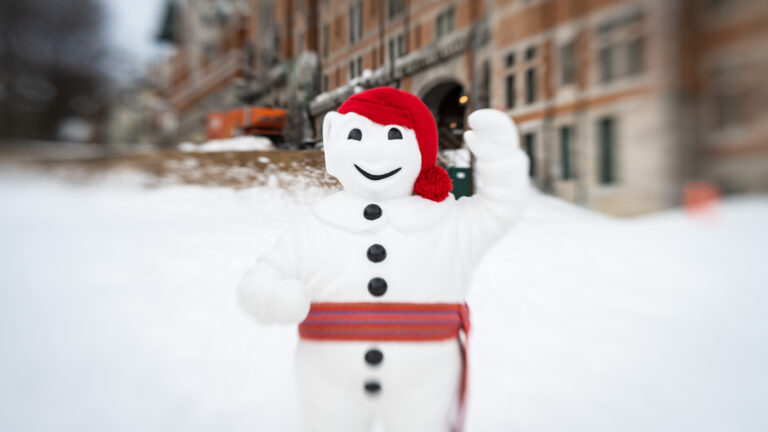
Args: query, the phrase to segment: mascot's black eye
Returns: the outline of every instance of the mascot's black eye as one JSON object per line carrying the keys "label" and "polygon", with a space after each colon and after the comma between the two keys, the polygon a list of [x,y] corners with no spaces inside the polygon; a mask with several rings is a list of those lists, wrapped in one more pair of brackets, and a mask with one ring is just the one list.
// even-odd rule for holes
{"label": "mascot's black eye", "polygon": [[347,139],[361,141],[362,137],[362,133],[360,129],[356,128],[353,128],[349,133]]}
{"label": "mascot's black eye", "polygon": [[388,132],[388,140],[399,140],[403,138],[401,132],[396,128],[390,128]]}

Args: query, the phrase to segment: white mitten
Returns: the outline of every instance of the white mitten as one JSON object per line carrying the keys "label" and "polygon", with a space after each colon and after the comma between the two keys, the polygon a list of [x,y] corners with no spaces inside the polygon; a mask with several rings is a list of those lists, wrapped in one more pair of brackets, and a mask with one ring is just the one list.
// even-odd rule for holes
{"label": "white mitten", "polygon": [[493,109],[482,109],[469,114],[468,123],[471,129],[464,132],[464,139],[471,152],[481,161],[490,162],[500,158],[507,158],[513,155],[517,155],[519,151],[519,136],[516,125],[506,113]]}
{"label": "white mitten", "polygon": [[262,323],[299,323],[305,319],[310,309],[310,301],[302,284],[297,280],[290,279],[276,280],[265,276],[259,277],[257,272],[251,271],[245,277],[241,283],[239,289],[241,305],[246,312]]}

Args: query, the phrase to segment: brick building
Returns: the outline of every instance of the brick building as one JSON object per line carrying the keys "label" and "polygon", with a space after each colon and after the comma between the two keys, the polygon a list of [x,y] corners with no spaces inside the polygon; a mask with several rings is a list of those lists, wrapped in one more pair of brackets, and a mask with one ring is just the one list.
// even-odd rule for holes
{"label": "brick building", "polygon": [[247,0],[168,0],[160,37],[177,45],[174,54],[165,60],[151,65],[149,71],[150,79],[159,96],[164,99],[169,110],[177,119],[176,139],[199,141],[205,139],[206,112],[224,109],[241,104],[240,97],[243,79],[248,70],[249,52],[247,45],[249,6]]}
{"label": "brick building", "polygon": [[729,191],[768,189],[768,89],[768,2],[755,0],[252,0],[247,1],[244,72],[239,98],[250,104],[283,106],[292,111],[294,140],[319,138],[322,116],[359,89],[383,85],[395,86],[420,96],[436,116],[442,148],[459,147],[467,113],[486,106],[504,110],[519,123],[523,146],[532,158],[531,175],[541,189],[577,203],[618,215],[638,214],[678,204],[683,183],[695,179],[713,180]]}

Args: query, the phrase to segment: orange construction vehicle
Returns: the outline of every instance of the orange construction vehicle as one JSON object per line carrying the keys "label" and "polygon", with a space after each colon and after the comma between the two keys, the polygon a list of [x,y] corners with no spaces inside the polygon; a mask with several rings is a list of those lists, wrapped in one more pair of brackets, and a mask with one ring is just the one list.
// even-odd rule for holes
{"label": "orange construction vehicle", "polygon": [[244,107],[222,112],[210,112],[207,116],[207,134],[209,139],[220,139],[246,135],[253,135],[266,136],[277,144],[283,142],[283,132],[286,122],[286,110],[278,108],[256,107]]}

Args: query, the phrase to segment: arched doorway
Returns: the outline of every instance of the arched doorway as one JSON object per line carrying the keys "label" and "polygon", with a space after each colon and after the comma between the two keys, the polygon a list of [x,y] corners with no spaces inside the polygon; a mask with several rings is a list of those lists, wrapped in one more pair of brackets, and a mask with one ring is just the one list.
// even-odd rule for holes
{"label": "arched doorway", "polygon": [[456,198],[472,195],[471,157],[467,149],[462,149],[463,143],[463,133],[465,129],[464,118],[468,99],[461,84],[454,80],[441,81],[428,88],[420,97],[430,110],[435,118],[437,124],[439,143],[438,163],[446,169],[451,178],[453,185],[452,192]]}
{"label": "arched doorway", "polygon": [[440,149],[453,149],[460,148],[462,144],[462,136],[464,129],[464,119],[466,104],[468,99],[464,92],[463,86],[458,82],[454,80],[448,80],[438,83],[428,88],[421,96],[421,98],[430,110],[435,118],[437,124],[439,139],[439,145]]}

